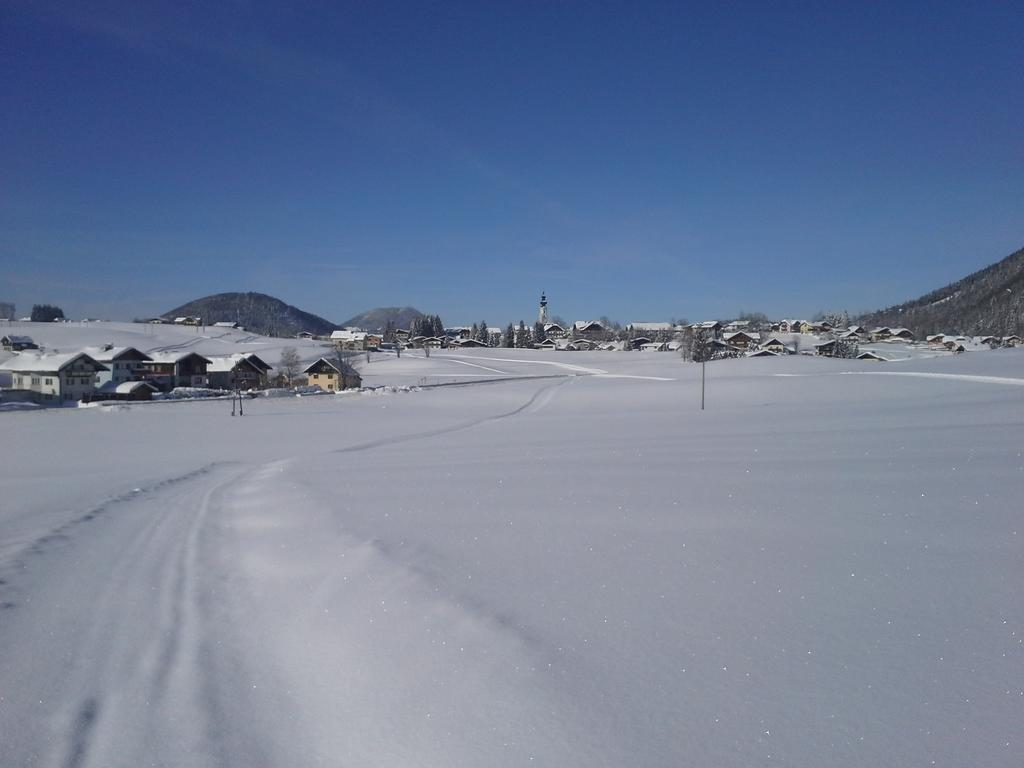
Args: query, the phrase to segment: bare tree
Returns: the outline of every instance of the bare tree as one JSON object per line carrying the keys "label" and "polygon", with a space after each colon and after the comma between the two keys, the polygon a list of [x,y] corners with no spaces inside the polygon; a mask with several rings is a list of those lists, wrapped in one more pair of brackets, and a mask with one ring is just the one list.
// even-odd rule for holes
{"label": "bare tree", "polygon": [[301,360],[297,351],[294,347],[286,346],[281,351],[278,367],[286,382],[290,385],[293,379],[298,372],[301,365]]}

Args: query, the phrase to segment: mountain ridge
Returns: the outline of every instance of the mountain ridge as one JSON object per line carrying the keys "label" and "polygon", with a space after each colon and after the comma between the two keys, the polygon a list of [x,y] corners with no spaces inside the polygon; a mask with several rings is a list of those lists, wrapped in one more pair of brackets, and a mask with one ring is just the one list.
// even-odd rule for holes
{"label": "mountain ridge", "polygon": [[918,298],[884,309],[862,314],[855,321],[866,326],[897,326],[909,328],[919,338],[926,335],[940,333],[955,333],[969,335],[1024,335],[1024,247],[999,261]]}

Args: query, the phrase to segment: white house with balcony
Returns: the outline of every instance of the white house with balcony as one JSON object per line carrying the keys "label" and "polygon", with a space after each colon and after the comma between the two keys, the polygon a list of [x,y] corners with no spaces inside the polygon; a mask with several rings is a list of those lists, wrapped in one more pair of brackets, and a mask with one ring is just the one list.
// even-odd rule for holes
{"label": "white house with balcony", "polygon": [[28,393],[30,399],[45,405],[69,404],[92,396],[96,388],[98,374],[108,370],[105,365],[85,352],[55,355],[35,355],[21,354],[4,362],[0,368],[12,374],[12,390]]}

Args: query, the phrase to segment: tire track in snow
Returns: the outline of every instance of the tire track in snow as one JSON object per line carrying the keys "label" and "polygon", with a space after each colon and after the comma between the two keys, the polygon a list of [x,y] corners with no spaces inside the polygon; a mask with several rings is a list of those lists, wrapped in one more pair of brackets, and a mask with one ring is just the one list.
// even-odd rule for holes
{"label": "tire track in snow", "polygon": [[484,417],[453,426],[379,439],[337,449],[331,452],[341,454],[358,452],[416,441],[464,431],[481,425],[499,421],[519,415],[529,410],[538,411],[545,407],[552,400],[556,389],[573,381],[574,377],[569,376],[540,388],[523,404],[505,413]]}
{"label": "tire track in snow", "polygon": [[34,707],[0,707],[0,765],[42,764],[70,768],[100,768],[113,765],[150,765],[168,757],[166,749],[173,744],[174,763],[202,768],[230,765],[262,766],[275,764],[265,749],[261,732],[251,724],[245,708],[250,687],[220,642],[223,620],[218,611],[218,587],[228,577],[215,553],[220,541],[211,532],[211,520],[221,513],[224,491],[252,470],[222,462],[113,498],[88,513],[123,507],[103,528],[85,527],[61,541],[73,549],[42,548],[23,564],[24,610],[12,613],[0,628],[0,637],[7,652],[20,660],[15,666],[0,664],[0,691],[32,691]]}

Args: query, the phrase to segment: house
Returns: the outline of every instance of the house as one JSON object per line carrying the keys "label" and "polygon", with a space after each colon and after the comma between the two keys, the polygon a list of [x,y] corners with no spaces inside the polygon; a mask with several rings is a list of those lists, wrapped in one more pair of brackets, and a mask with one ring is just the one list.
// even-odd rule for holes
{"label": "house", "polygon": [[455,338],[450,341],[451,346],[462,348],[487,348],[489,345],[476,339],[470,338]]}
{"label": "house", "polygon": [[892,337],[892,332],[890,328],[886,327],[877,327],[872,329],[870,333],[871,339],[875,341],[886,340]]}
{"label": "house", "polygon": [[914,334],[908,329],[904,328],[890,328],[890,338],[897,339],[897,338],[906,341],[913,341],[915,338]]}
{"label": "house", "polygon": [[301,331],[295,334],[295,338],[300,339],[312,339],[316,338],[315,334],[307,331]]}
{"label": "house", "polygon": [[266,388],[269,384],[269,372],[273,367],[266,362],[255,353],[248,353],[244,355],[254,366],[260,370],[259,388]]}
{"label": "house", "polygon": [[926,341],[929,345],[934,346],[943,346],[945,341],[945,334],[926,335]]}
{"label": "house", "polygon": [[105,365],[108,370],[99,372],[97,376],[97,387],[111,382],[118,384],[131,381],[138,381],[144,378],[143,362],[153,360],[150,356],[132,347],[115,347],[109,344],[101,347],[87,347],[84,351],[98,361]]}
{"label": "house", "polygon": [[598,340],[604,337],[606,333],[605,327],[598,321],[576,321],[573,326],[573,337],[592,340]]}
{"label": "house", "polygon": [[195,352],[179,352],[155,354],[149,361],[140,361],[140,372],[143,380],[150,382],[163,391],[179,387],[207,387],[207,368],[211,361]]}
{"label": "house", "polygon": [[887,361],[887,359],[873,352],[869,351],[866,351],[859,354],[856,359],[860,360]]}
{"label": "house", "polygon": [[851,332],[856,334],[860,337],[867,335],[867,329],[862,326],[854,324],[847,327],[847,332]]}
{"label": "house", "polygon": [[197,326],[202,325],[202,321],[200,317],[196,316],[183,316],[174,318],[174,324],[193,326]]}
{"label": "house", "polygon": [[814,345],[815,347],[815,355],[833,357],[834,358],[838,342],[835,340],[831,340],[826,342]]}
{"label": "house", "polygon": [[859,342],[861,339],[861,334],[855,331],[851,330],[846,330],[848,331],[841,332],[838,336],[839,339],[846,341],[855,342]]}
{"label": "house", "polygon": [[108,381],[95,389],[88,399],[92,401],[150,401],[159,390],[153,385],[144,381],[127,381],[119,383]]}
{"label": "house", "polygon": [[309,385],[320,387],[324,391],[333,392],[345,389],[357,388],[361,387],[361,376],[348,364],[337,360],[331,361],[324,358],[320,358],[304,369],[303,373],[307,374]]}
{"label": "house", "polygon": [[447,344],[447,340],[440,337],[435,337],[417,336],[411,340],[414,347],[419,348],[442,348]]}
{"label": "house", "polygon": [[780,356],[778,352],[765,348],[761,348],[756,351],[748,352],[746,353],[746,357],[776,357]]}
{"label": "house", "polygon": [[12,373],[12,389],[29,393],[27,397],[41,404],[63,404],[88,399],[95,389],[97,373],[106,370],[106,366],[84,352],[43,356],[22,354],[3,363],[0,369]]}
{"label": "house", "polygon": [[629,347],[635,350],[639,349],[643,346],[654,342],[653,338],[646,336],[638,336],[628,340]]}
{"label": "house", "polygon": [[213,327],[217,328],[230,329],[235,329],[244,330],[241,325],[237,322],[225,321],[214,322]]}
{"label": "house", "polygon": [[943,345],[945,349],[956,354],[966,351],[966,348],[962,342],[954,339],[946,340]]}
{"label": "house", "polygon": [[557,342],[553,338],[548,338],[543,341],[534,345],[534,349],[553,350],[558,348]]}
{"label": "house", "polygon": [[640,351],[658,351],[656,352],[668,351],[668,342],[651,342],[640,345]]}
{"label": "house", "polygon": [[1012,335],[1008,336],[1003,336],[1002,341],[1003,346],[1014,347],[1021,343],[1021,338],[1017,335]]}
{"label": "house", "polygon": [[357,350],[364,350],[366,347],[367,333],[356,327],[347,327],[341,330],[336,330],[332,332],[330,339],[338,349]]}
{"label": "house", "polygon": [[723,334],[722,338],[726,343],[741,349],[746,349],[757,340],[744,331],[737,331]]}
{"label": "house", "polygon": [[579,338],[566,345],[565,349],[573,351],[592,351],[598,348],[600,342],[585,338]]}
{"label": "house", "polygon": [[720,339],[715,339],[711,341],[712,354],[716,358],[739,357],[743,350],[738,347],[728,343]]}
{"label": "house", "polygon": [[545,334],[546,338],[555,339],[565,338],[568,334],[567,330],[557,323],[546,323],[544,326]]}
{"label": "house", "polygon": [[210,362],[207,368],[207,374],[208,386],[217,389],[234,389],[243,390],[258,389],[262,387],[265,379],[266,372],[246,355],[242,354],[220,357],[209,357]]}
{"label": "house", "polygon": [[790,328],[791,332],[804,334],[808,334],[814,332],[814,324],[805,320],[796,320],[791,321]]}
{"label": "house", "polygon": [[704,321],[692,325],[691,328],[695,331],[700,331],[709,332],[716,338],[722,333],[723,325],[717,321]]}
{"label": "house", "polygon": [[760,344],[760,349],[772,352],[778,354],[792,354],[793,350],[778,338],[773,336],[766,341]]}
{"label": "house", "polygon": [[29,350],[39,350],[38,346],[31,337],[24,335],[8,335],[0,338],[0,345],[6,351],[13,351],[15,352]]}

